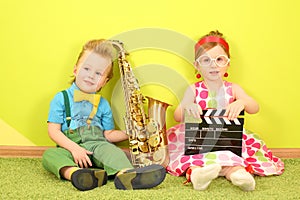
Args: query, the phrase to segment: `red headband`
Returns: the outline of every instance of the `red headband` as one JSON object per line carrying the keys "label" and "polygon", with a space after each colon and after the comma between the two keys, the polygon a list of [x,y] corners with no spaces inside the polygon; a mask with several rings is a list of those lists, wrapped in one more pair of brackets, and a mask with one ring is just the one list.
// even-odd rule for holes
{"label": "red headband", "polygon": [[215,42],[219,43],[223,45],[228,52],[229,50],[229,46],[227,42],[222,38],[214,36],[206,36],[196,43],[195,48],[195,52],[197,52],[197,51],[202,44],[210,42]]}

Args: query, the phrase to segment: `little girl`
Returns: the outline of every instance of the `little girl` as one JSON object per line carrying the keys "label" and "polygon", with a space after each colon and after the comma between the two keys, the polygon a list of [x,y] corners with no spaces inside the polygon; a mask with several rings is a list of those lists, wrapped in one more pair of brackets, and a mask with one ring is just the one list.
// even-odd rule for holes
{"label": "little girl", "polygon": [[[170,162],[166,170],[171,174],[177,176],[186,175],[187,181],[192,183],[195,190],[204,190],[208,187],[212,180],[220,176],[224,176],[235,185],[246,191],[251,191],[255,189],[255,182],[253,175],[265,176],[282,174],[284,170],[284,163],[270,152],[263,141],[255,134],[246,130],[243,131],[242,149],[242,157],[238,156],[230,151],[218,151],[200,154],[190,155],[184,155],[184,140],[185,128],[184,124],[179,124],[167,130],[168,144],[170,155]],[[239,85],[223,80],[223,78],[228,76],[227,72],[230,62],[229,45],[223,37],[223,34],[217,31],[212,31],[207,35],[203,36],[195,45],[195,59],[194,66],[199,73],[196,78],[203,77],[203,80],[189,86],[184,95],[183,99],[175,110],[174,117],[177,122],[184,122],[184,112],[199,118],[203,110],[210,108],[219,109],[226,109],[225,115],[230,120],[236,119],[243,109],[249,114],[253,114],[259,112],[259,106],[257,102],[247,94]]]}

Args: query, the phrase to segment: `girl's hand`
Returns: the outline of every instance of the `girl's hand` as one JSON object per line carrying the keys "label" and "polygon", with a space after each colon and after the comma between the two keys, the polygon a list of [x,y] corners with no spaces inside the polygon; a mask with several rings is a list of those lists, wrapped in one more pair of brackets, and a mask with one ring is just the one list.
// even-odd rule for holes
{"label": "girl's hand", "polygon": [[92,155],[94,153],[87,150],[82,147],[79,146],[77,147],[71,151],[71,153],[73,157],[75,162],[79,167],[83,168],[87,168],[92,166],[92,163],[88,155]]}
{"label": "girl's hand", "polygon": [[245,109],[245,105],[243,101],[243,100],[238,99],[240,100],[237,100],[233,102],[227,106],[226,111],[224,115],[230,120],[232,120],[236,119],[239,115],[241,111]]}
{"label": "girl's hand", "polygon": [[198,104],[192,103],[193,104],[189,104],[184,107],[184,110],[187,111],[188,114],[193,116],[195,118],[200,118],[200,115],[202,115],[202,110],[200,106]]}

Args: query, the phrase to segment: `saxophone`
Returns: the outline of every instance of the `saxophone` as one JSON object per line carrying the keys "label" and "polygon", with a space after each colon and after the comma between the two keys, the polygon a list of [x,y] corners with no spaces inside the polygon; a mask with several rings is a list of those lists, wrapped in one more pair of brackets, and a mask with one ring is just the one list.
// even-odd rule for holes
{"label": "saxophone", "polygon": [[118,51],[118,63],[120,71],[121,82],[124,94],[126,112],[124,118],[125,127],[129,140],[129,146],[131,161],[134,167],[141,167],[153,164],[159,164],[165,167],[168,165],[169,161],[166,133],[166,123],[165,118],[166,110],[169,104],[149,97],[146,97],[148,101],[148,118],[144,111],[144,101],[145,99],[140,90],[139,84],[132,71],[130,64],[126,59],[126,55],[128,55],[123,47],[123,43],[116,40],[111,40],[112,43]]}

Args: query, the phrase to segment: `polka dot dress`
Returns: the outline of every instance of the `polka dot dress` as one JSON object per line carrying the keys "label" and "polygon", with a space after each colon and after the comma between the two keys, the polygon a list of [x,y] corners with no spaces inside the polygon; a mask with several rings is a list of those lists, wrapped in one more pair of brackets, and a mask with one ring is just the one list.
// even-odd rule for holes
{"label": "polka dot dress", "polygon": [[[246,130],[243,131],[242,149],[242,157],[240,157],[230,151],[219,151],[200,154],[192,155],[184,155],[184,149],[185,129],[184,124],[179,124],[167,130],[168,145],[170,157],[170,161],[167,170],[170,174],[177,176],[184,175],[186,170],[191,166],[204,166],[215,163],[218,163],[222,166],[243,166],[251,173],[262,176],[275,175],[279,175],[283,173],[284,169],[284,163],[278,158],[272,155],[272,152],[267,147],[265,143],[256,134]],[[196,83],[196,102],[200,105],[203,110],[209,108],[225,108],[230,103],[234,101],[232,93],[232,83],[224,81],[223,87],[218,92],[218,94],[210,94],[203,81]]]}

